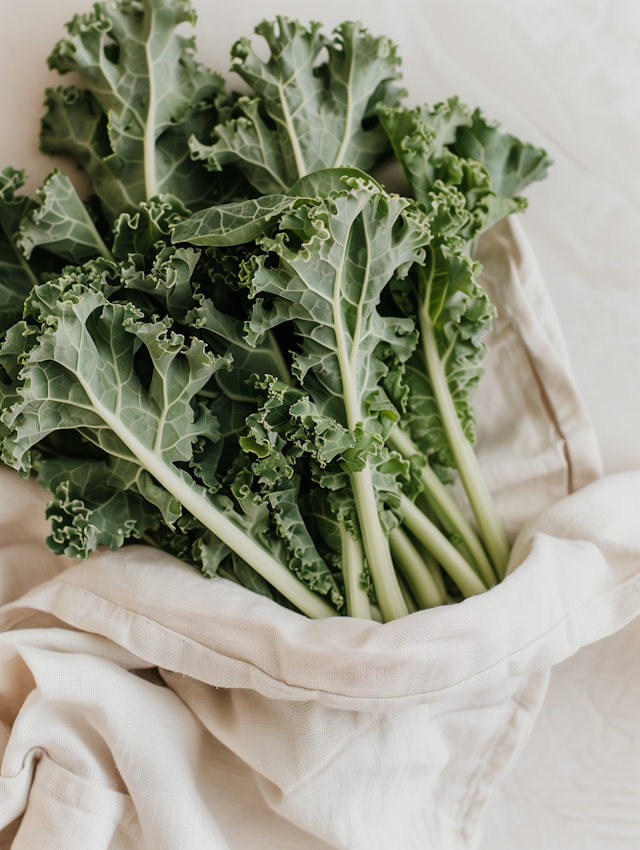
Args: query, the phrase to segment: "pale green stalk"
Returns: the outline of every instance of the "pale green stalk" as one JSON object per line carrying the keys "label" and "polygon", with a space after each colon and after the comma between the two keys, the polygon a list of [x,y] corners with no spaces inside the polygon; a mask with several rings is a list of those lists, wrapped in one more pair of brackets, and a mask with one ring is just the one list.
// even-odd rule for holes
{"label": "pale green stalk", "polygon": [[428,569],[432,576],[444,601],[446,602],[448,595],[441,567],[429,550],[414,536],[409,534],[409,538],[419,554],[423,562]]}
{"label": "pale green stalk", "polygon": [[393,564],[388,539],[381,525],[368,462],[364,469],[350,475],[365,552],[382,615],[385,622],[403,617],[409,613],[400,588]]}
{"label": "pale green stalk", "polygon": [[[364,469],[350,474],[349,478],[353,490],[364,549],[376,592],[380,609],[385,622],[406,616],[408,611],[395,573],[388,540],[380,522],[376,497],[371,475],[370,465],[368,458]],[[335,277],[333,299],[333,315],[336,334],[336,351],[342,379],[347,424],[350,431],[355,431],[362,416],[356,373],[357,369],[357,356],[360,339],[362,310],[360,305],[350,353],[346,348],[341,305],[341,285],[345,259],[345,245]],[[369,252],[367,252],[367,267],[365,271],[365,281],[369,273]],[[368,288],[364,284],[361,289],[363,297]]]}
{"label": "pale green stalk", "polygon": [[402,496],[400,508],[405,517],[405,524],[409,531],[428,548],[446,571],[453,579],[465,596],[480,594],[488,589],[470,565],[439,530],[420,510],[407,496]]}
{"label": "pale green stalk", "polygon": [[409,586],[411,593],[421,608],[437,607],[444,604],[444,599],[433,577],[415,547],[401,528],[394,528],[389,535],[392,554],[397,567],[401,572]]}
{"label": "pale green stalk", "polygon": [[[490,587],[497,582],[495,573],[480,540],[469,522],[447,489],[426,461],[421,469],[420,474],[425,496],[438,519],[448,534],[458,534],[465,548],[460,547],[464,556],[469,558],[472,565],[476,567],[483,581]],[[396,425],[387,438],[388,445],[407,459],[421,453],[407,433]]]}
{"label": "pale green stalk", "polygon": [[415,613],[420,609],[416,603],[412,595],[411,590],[408,584],[401,573],[398,576],[398,580],[404,600],[410,614]]}
{"label": "pale green stalk", "polygon": [[423,268],[419,269],[422,283],[421,302],[419,317],[422,344],[428,373],[447,437],[459,473],[480,530],[481,535],[499,578],[504,578],[510,553],[507,538],[491,497],[483,478],[473,449],[462,429],[448,386],[444,365],[440,358],[434,329],[429,312],[431,289],[435,265],[433,262],[431,273],[428,278]]}
{"label": "pale green stalk", "polygon": [[341,546],[342,556],[342,571],[344,579],[348,616],[371,619],[371,613],[369,600],[367,592],[361,585],[361,579],[364,569],[364,555],[361,541],[355,538],[347,529],[344,523],[340,523]]}

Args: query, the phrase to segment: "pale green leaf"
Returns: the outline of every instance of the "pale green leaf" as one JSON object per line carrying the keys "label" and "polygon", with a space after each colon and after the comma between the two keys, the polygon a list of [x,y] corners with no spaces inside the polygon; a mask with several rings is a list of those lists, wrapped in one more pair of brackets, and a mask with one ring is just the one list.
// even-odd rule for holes
{"label": "pale green leaf", "polygon": [[288,194],[292,196],[306,198],[328,198],[332,192],[345,191],[345,180],[355,178],[369,183],[381,191],[382,187],[373,177],[358,168],[343,166],[341,167],[325,168],[314,171],[302,177],[289,189]]}
{"label": "pale green leaf", "polygon": [[43,246],[53,253],[75,264],[80,264],[89,259],[99,256],[112,260],[111,253],[102,240],[89,213],[79,197],[68,176],[55,169],[47,178],[37,193],[41,205],[32,210],[22,221],[20,228],[19,245],[28,260],[36,246]]}
{"label": "pale green leaf", "polygon": [[[30,449],[58,430],[72,430],[139,474],[135,481],[148,481],[167,491],[166,502],[178,511],[186,510],[216,538],[238,554],[311,617],[333,616],[336,610],[315,594],[288,569],[286,549],[273,529],[271,515],[266,505],[254,505],[251,499],[212,495],[209,472],[201,474],[202,484],[190,474],[204,459],[194,460],[194,447],[220,439],[217,420],[197,395],[217,370],[230,367],[229,359],[211,354],[200,339],[192,337],[186,345],[184,336],[170,332],[171,318],[144,323],[142,312],[129,303],[110,303],[102,292],[80,284],[72,278],[61,279],[36,287],[28,298],[27,313],[39,327],[38,343],[30,347],[19,375],[19,400],[2,410],[2,422],[9,433],[3,436],[3,458],[21,472],[30,469]],[[78,512],[89,522],[86,505]],[[148,501],[150,496],[136,485]],[[63,517],[63,528],[71,527]]]}
{"label": "pale green leaf", "polygon": [[266,197],[218,206],[197,212],[186,221],[176,225],[173,230],[172,239],[174,243],[186,242],[198,246],[233,246],[256,240],[266,232],[270,222],[274,221],[283,211],[292,207],[297,199],[284,195],[270,195]]}
{"label": "pale green leaf", "polygon": [[497,125],[489,127],[478,112],[473,113],[455,97],[430,109],[425,105],[412,110],[401,107],[393,109],[380,105],[376,110],[389,137],[414,197],[429,211],[440,192],[456,188],[464,199],[467,221],[460,221],[459,234],[467,239],[472,239],[509,214],[524,210],[527,201],[514,195],[532,180],[544,178],[549,161],[544,152],[499,131]]}
{"label": "pale green leaf", "polygon": [[[110,304],[101,293],[72,282],[65,290],[64,281],[35,287],[30,299],[30,311],[46,324],[36,345],[29,351],[21,402],[9,412],[5,423],[15,428],[15,458],[22,467],[30,447],[60,427],[61,420],[107,452],[140,465],[134,446],[156,454],[167,464],[191,459],[193,441],[201,434],[216,439],[216,423],[203,407],[193,409],[191,399],[217,369],[229,367],[228,361],[209,355],[200,341],[194,338],[186,349],[183,337],[168,332],[168,322],[140,323],[140,313],[129,305]],[[142,343],[153,366],[150,384],[145,388],[133,368],[133,356]],[[56,320],[50,325],[46,322],[49,316]]]}
{"label": "pale green leaf", "polygon": [[[342,23],[330,39],[322,35],[319,24],[313,23],[307,28],[281,15],[274,22],[264,21],[256,27],[256,33],[264,37],[272,54],[265,63],[254,52],[248,39],[238,41],[232,51],[233,69],[255,91],[256,98],[242,97],[235,103],[233,119],[216,127],[214,144],[208,146],[193,142],[192,156],[207,161],[209,169],[218,169],[228,163],[237,166],[262,195],[284,193],[303,175],[322,168],[349,165],[368,171],[388,148],[388,142],[373,113],[374,106],[380,101],[395,106],[401,93],[393,83],[400,77],[395,46],[385,37],[374,38],[357,23]],[[329,59],[318,66],[316,62],[324,48]]]}
{"label": "pale green leaf", "polygon": [[90,90],[80,91],[74,86],[46,88],[44,105],[48,108],[41,122],[40,145],[43,152],[50,154],[64,154],[75,160],[88,176],[94,190],[100,199],[106,217],[111,223],[122,211],[134,212],[138,202],[144,199],[117,171],[115,162],[110,159],[112,153],[107,128],[107,117]]}
{"label": "pale green leaf", "polygon": [[544,150],[522,142],[511,134],[501,132],[497,122],[488,123],[478,108],[473,112],[471,124],[459,129],[455,145],[451,148],[460,156],[477,160],[487,169],[491,178],[491,187],[496,194],[510,198],[516,195],[532,182],[544,179],[552,162]]}
{"label": "pale green leaf", "polygon": [[[283,215],[280,223],[281,233],[274,239],[262,239],[263,248],[272,252],[278,263],[262,264],[253,278],[252,291],[256,294],[264,292],[276,297],[277,310],[266,311],[259,302],[254,310],[249,327],[255,340],[275,324],[288,319],[293,321],[302,339],[301,350],[293,355],[295,373],[304,384],[322,414],[329,416],[352,432],[360,422],[397,418],[392,405],[380,403],[379,384],[387,369],[375,353],[379,343],[391,344],[405,360],[415,345],[412,322],[383,316],[377,310],[382,290],[394,274],[401,274],[414,262],[421,261],[431,234],[425,221],[406,199],[388,195],[361,181],[353,180],[350,187],[324,201],[317,200]],[[298,249],[287,234],[294,234],[301,244]]]}
{"label": "pale green leaf", "polygon": [[135,213],[137,205],[163,193],[176,195],[191,208],[205,207],[242,189],[237,175],[228,178],[210,174],[190,157],[187,141],[190,136],[208,137],[218,117],[216,100],[224,85],[222,78],[199,65],[194,59],[195,41],[178,33],[181,24],[195,22],[195,14],[188,0],[123,0],[117,4],[98,2],[90,13],[75,16],[67,26],[69,36],[58,43],[49,59],[49,66],[62,74],[76,72],[86,90],[79,93],[74,87],[47,90],[48,111],[43,120],[41,143],[45,152],[71,154],[86,171],[110,221],[123,212]]}
{"label": "pale green leaf", "polygon": [[[145,292],[162,305],[164,314],[168,313],[173,318],[183,321],[187,312],[196,305],[192,280],[194,270],[200,259],[200,252],[190,248],[176,248],[169,246],[159,251],[154,257],[151,268],[148,272],[135,261],[122,270],[122,281],[128,290]],[[139,255],[131,260],[143,260]]]}

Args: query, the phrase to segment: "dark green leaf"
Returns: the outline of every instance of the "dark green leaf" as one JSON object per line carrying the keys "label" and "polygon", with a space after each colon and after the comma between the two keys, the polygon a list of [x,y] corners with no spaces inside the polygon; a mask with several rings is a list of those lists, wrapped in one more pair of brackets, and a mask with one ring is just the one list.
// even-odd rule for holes
{"label": "dark green leaf", "polygon": [[116,459],[112,462],[78,460],[68,457],[48,457],[43,455],[35,461],[39,483],[54,493],[55,499],[47,508],[47,516],[52,522],[52,531],[47,544],[57,553],[83,559],[100,545],[105,545],[114,550],[120,548],[128,537],[141,538],[147,531],[157,529],[163,520],[173,523],[180,517],[181,508],[167,492],[153,483],[151,477],[136,464]]}
{"label": "dark green leaf", "polygon": [[13,324],[21,318],[24,300],[32,287],[39,281],[14,242],[22,217],[36,204],[26,196],[16,197],[14,193],[24,185],[25,175],[23,171],[17,171],[11,168],[5,168],[0,175],[0,340]]}
{"label": "dark green leaf", "polygon": [[124,212],[116,221],[114,229],[115,237],[112,252],[118,259],[125,260],[132,254],[147,255],[158,242],[170,243],[170,228],[177,223],[189,217],[190,213],[186,209],[180,199],[170,195],[165,195],[148,202],[141,202],[139,211],[132,215]]}
{"label": "dark green leaf", "polygon": [[[436,336],[438,351],[450,393],[464,434],[471,444],[475,442],[476,431],[472,395],[483,372],[481,362],[487,350],[480,337],[497,312],[476,280],[481,267],[465,254],[461,241],[452,236],[432,243],[425,274],[432,278],[428,293],[420,289],[415,271],[408,280],[393,283],[394,293],[403,310],[416,317],[422,297],[428,298],[428,313]],[[423,453],[435,462],[436,467],[456,467],[453,458],[422,350],[417,348],[405,365],[401,392],[409,391],[404,397],[403,427],[407,428],[413,440]]]}

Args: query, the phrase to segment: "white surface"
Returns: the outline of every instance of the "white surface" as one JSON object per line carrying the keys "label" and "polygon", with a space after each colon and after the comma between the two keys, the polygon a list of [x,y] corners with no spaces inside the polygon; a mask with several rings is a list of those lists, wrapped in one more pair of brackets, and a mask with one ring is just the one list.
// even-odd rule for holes
{"label": "white surface", "polygon": [[497,794],[490,812],[481,850],[634,850],[640,846],[640,638],[640,619],[636,619],[622,631],[580,651],[572,658],[552,669],[551,680],[545,703],[530,740],[511,776]]}
{"label": "white surface", "polygon": [[[345,0],[317,4],[302,0],[252,0],[231,6],[200,0],[198,34],[201,60],[226,73],[229,45],[264,16],[282,13],[333,24],[345,18],[361,18],[371,31],[390,35],[399,43],[412,102],[440,100],[454,93],[502,121],[506,129],[547,148],[556,162],[547,181],[529,188],[530,208],[524,220],[559,314],[578,384],[598,433],[607,473],[640,467],[640,334],[637,329],[640,306],[640,170],[636,164],[640,138],[640,9],[635,0],[460,0],[386,3]],[[640,631],[636,623],[554,669],[548,699],[535,733],[513,776],[494,806],[483,850],[609,850],[637,846],[640,835],[640,693],[637,683]],[[0,165],[26,166],[33,176],[32,188],[44,178],[52,161],[35,153],[43,87],[62,82],[43,62],[70,15],[91,5],[83,0],[23,0],[18,4],[2,0],[0,7],[0,60],[7,83],[0,88]]]}

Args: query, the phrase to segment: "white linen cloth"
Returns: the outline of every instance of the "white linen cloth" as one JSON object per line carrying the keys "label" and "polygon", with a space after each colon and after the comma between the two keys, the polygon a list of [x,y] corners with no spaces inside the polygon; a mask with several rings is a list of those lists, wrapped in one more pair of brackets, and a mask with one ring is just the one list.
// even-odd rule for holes
{"label": "white linen cloth", "polygon": [[357,620],[310,621],[223,579],[206,580],[171,557],[142,546],[97,553],[83,565],[56,558],[42,547],[43,528],[35,517],[44,500],[36,485],[2,471],[3,546],[0,556],[4,608],[0,609],[0,719],[4,736],[0,786],[0,840],[17,850],[231,848],[304,848],[466,850],[477,847],[489,800],[527,740],[546,690],[549,668],[584,646],[616,631],[640,612],[640,474],[601,478],[598,448],[576,392],[555,316],[529,244],[517,222],[505,222],[484,237],[478,251],[486,269],[484,281],[500,312],[488,339],[487,372],[477,396],[481,463],[512,538],[533,514],[515,543],[509,575],[502,584],[461,604],[422,612],[386,625]]}

